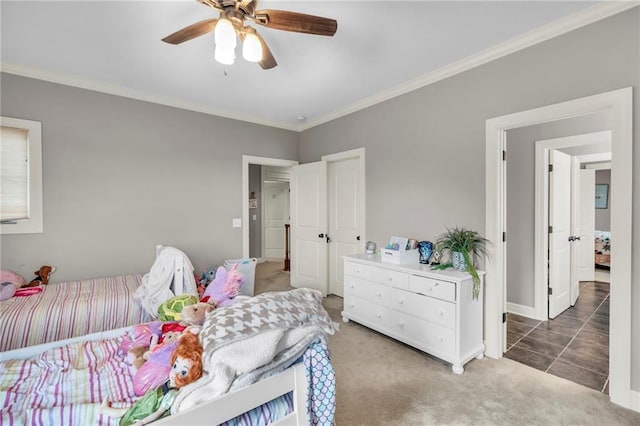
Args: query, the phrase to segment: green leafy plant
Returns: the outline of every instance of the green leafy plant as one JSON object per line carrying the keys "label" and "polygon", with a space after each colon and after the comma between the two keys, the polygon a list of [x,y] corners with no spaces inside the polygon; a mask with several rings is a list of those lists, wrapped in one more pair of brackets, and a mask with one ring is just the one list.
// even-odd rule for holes
{"label": "green leafy plant", "polygon": [[[438,236],[435,243],[435,250],[442,254],[449,252],[450,260],[455,252],[459,253],[464,257],[465,269],[473,278],[473,298],[477,299],[479,295],[480,279],[474,264],[474,260],[481,256],[489,256],[488,247],[490,242],[475,231],[469,230],[463,227],[446,228],[448,230]],[[454,266],[451,260],[449,262],[434,266],[433,269],[443,270]]]}

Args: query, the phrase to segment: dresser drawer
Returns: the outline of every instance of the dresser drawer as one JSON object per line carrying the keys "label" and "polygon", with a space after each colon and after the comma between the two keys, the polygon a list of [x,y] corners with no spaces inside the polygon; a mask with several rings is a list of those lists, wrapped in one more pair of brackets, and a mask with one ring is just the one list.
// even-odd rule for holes
{"label": "dresser drawer", "polygon": [[366,280],[372,279],[374,267],[365,265],[358,263],[353,262],[345,261],[344,266],[344,274],[346,275],[355,277]]}
{"label": "dresser drawer", "polygon": [[350,318],[356,321],[362,320],[361,321],[369,323],[373,326],[378,326],[387,329],[389,325],[390,317],[390,310],[386,307],[364,300],[349,294],[345,294],[344,301],[344,311]]}
{"label": "dresser drawer", "polygon": [[407,314],[418,319],[422,319],[449,328],[455,328],[456,322],[456,307],[455,303],[445,301],[398,289],[392,289],[390,301],[390,307],[395,310],[402,313]]}
{"label": "dresser drawer", "polygon": [[456,284],[452,282],[438,280],[416,275],[411,275],[409,285],[410,290],[424,295],[448,301],[455,302],[456,298]]}
{"label": "dresser drawer", "polygon": [[440,326],[426,321],[418,320],[412,317],[398,312],[392,311],[391,316],[391,327],[396,334],[403,337],[406,342],[446,360],[451,360],[455,353],[455,330]]}
{"label": "dresser drawer", "polygon": [[344,293],[349,294],[376,304],[387,306],[389,302],[389,294],[392,289],[381,284],[375,283],[370,281],[366,281],[349,276],[346,276],[344,283]]}
{"label": "dresser drawer", "polygon": [[372,273],[373,274],[371,278],[376,281],[392,287],[407,289],[409,288],[409,274],[392,270],[376,267],[374,267]]}

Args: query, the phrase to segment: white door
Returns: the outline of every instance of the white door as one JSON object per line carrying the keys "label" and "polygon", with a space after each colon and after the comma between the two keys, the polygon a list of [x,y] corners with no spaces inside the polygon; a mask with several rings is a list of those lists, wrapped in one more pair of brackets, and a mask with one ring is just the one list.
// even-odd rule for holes
{"label": "white door", "polygon": [[594,205],[595,193],[595,169],[581,169],[579,174],[580,188],[580,210],[578,215],[579,219],[579,233],[575,234],[581,237],[579,241],[574,242],[578,248],[578,263],[577,267],[578,281],[591,281],[595,280],[594,257],[595,244],[594,240],[595,222],[595,209]]}
{"label": "white door", "polygon": [[549,224],[552,229],[549,235],[549,287],[550,291],[549,298],[549,317],[554,318],[570,306],[571,270],[571,254],[569,237],[571,236],[571,156],[556,150],[550,150],[550,163],[553,169],[549,173]]}
{"label": "white door", "polygon": [[289,182],[263,182],[263,203],[264,207],[263,220],[263,256],[268,259],[284,259],[285,255],[285,232],[284,225],[289,221]]}
{"label": "white door", "polygon": [[328,163],[328,191],[329,233],[330,239],[329,248],[329,292],[343,297],[343,256],[360,252],[362,251],[361,237],[362,233],[361,213],[360,158],[351,159]]}
{"label": "white door", "polygon": [[320,290],[325,297],[328,292],[328,269],[327,265],[328,255],[326,235],[328,231],[327,216],[327,163],[321,160],[320,162],[310,163],[291,167],[291,179],[290,183],[291,193],[291,269],[290,274],[292,286],[298,288],[306,287]]}

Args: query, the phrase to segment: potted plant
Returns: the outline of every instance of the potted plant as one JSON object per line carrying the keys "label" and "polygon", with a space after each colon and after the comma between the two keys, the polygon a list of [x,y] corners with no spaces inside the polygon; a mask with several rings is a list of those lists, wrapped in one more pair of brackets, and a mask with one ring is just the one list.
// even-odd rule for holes
{"label": "potted plant", "polygon": [[435,245],[435,250],[442,254],[449,252],[450,261],[435,266],[434,269],[445,269],[451,267],[455,269],[468,272],[473,277],[473,298],[477,300],[479,293],[480,279],[474,264],[474,259],[480,256],[488,256],[488,250],[489,240],[481,236],[477,232],[461,227],[455,227],[453,228],[447,228],[447,231],[437,237]]}

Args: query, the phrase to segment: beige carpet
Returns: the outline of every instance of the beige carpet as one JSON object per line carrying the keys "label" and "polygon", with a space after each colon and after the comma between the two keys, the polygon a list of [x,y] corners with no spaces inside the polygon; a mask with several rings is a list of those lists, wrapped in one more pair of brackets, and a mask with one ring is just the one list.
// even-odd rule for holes
{"label": "beige carpet", "polygon": [[[330,296],[324,299],[324,306],[334,320],[340,322],[340,331],[330,338],[330,348],[337,379],[337,401],[336,422],[337,426],[356,425],[553,425],[640,425],[640,414],[610,403],[607,395],[542,372],[505,358],[498,360],[487,358],[468,362],[462,375],[455,375],[448,364],[353,322],[343,323],[341,319],[342,297]],[[281,271],[281,263],[267,262],[257,265],[255,286],[257,293],[290,288],[287,273]]]}

